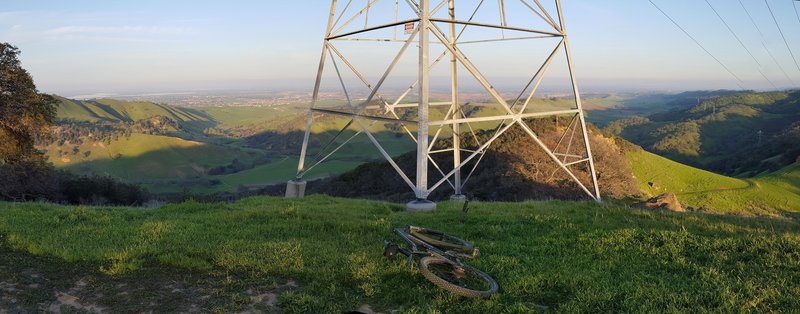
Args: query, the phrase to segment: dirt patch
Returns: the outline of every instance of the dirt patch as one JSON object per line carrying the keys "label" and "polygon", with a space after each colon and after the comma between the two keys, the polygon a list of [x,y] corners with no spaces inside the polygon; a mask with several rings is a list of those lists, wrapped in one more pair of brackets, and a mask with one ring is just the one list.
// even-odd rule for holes
{"label": "dirt patch", "polygon": [[249,289],[244,293],[249,297],[250,303],[242,313],[262,313],[265,309],[267,312],[278,311],[277,302],[281,293],[299,288],[299,286],[294,280],[289,280],[288,282],[273,289],[266,291],[259,291],[255,289]]}
{"label": "dirt patch", "polygon": [[65,262],[57,258],[37,256],[11,250],[0,242],[0,313],[22,313],[39,312],[62,313],[177,312],[232,312],[257,313],[280,312],[278,301],[281,294],[302,288],[297,281],[272,278],[254,274],[207,273],[193,272],[152,263],[133,273],[114,277],[100,273],[98,265]]}
{"label": "dirt patch", "polygon": [[107,312],[107,308],[93,304],[84,301],[76,295],[80,295],[85,289],[87,285],[83,278],[74,283],[76,284],[66,292],[56,292],[55,295],[56,299],[48,306],[48,312],[55,313],[69,313],[77,311],[87,313],[103,313]]}
{"label": "dirt patch", "polygon": [[638,204],[639,207],[649,209],[659,210],[663,210],[675,212],[685,212],[686,210],[680,203],[674,193],[665,193],[652,198],[647,201],[643,203]]}

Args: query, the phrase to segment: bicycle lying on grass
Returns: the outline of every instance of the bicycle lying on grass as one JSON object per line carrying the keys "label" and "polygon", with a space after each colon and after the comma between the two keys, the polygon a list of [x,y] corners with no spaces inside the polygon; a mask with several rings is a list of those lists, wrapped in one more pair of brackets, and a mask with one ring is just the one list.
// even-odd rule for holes
{"label": "bicycle lying on grass", "polygon": [[384,240],[384,256],[391,258],[399,253],[406,256],[409,266],[415,256],[420,256],[419,264],[420,270],[424,277],[439,287],[465,297],[476,298],[488,298],[499,290],[498,284],[492,277],[481,271],[462,262],[460,258],[474,258],[478,253],[478,249],[466,241],[435,230],[412,226],[407,226],[403,228],[397,228],[393,231],[408,244],[410,248],[403,248],[389,241]]}

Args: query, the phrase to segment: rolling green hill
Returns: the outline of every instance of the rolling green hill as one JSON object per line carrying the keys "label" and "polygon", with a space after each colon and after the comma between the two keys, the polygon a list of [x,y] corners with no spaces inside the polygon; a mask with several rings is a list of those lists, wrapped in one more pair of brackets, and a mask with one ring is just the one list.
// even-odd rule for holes
{"label": "rolling green hill", "polygon": [[[395,204],[315,196],[300,200],[260,197],[229,204],[179,203],[153,209],[72,207],[35,203],[22,204],[0,203],[0,290],[0,307],[13,312],[37,312],[67,292],[75,303],[114,312],[141,311],[163,312],[186,311],[230,312],[341,313],[367,305],[378,312],[443,313],[529,313],[541,311],[596,313],[703,312],[791,312],[800,307],[800,225],[796,219],[659,212],[635,209],[611,203],[573,202],[471,203],[468,214],[463,213],[459,202],[443,202],[434,213],[408,213]],[[403,259],[387,260],[381,254],[384,239],[399,241],[390,229],[408,224],[435,228],[471,241],[480,248],[480,256],[467,262],[497,279],[501,292],[488,300],[464,299],[426,282],[416,266],[408,267]],[[76,307],[66,304],[61,311],[79,311]]]}
{"label": "rolling green hill", "polygon": [[682,109],[653,114],[647,117],[630,117],[608,124],[607,130],[660,155],[694,166],[724,174],[747,177],[776,171],[795,162],[800,153],[800,91],[757,93],[753,92],[737,93],[707,99],[695,105]]}
{"label": "rolling green hill", "polygon": [[183,127],[200,132],[205,128],[216,125],[214,118],[204,111],[188,108],[182,108],[149,102],[131,101],[124,101],[112,99],[74,100],[61,97],[56,97],[59,101],[57,112],[58,118],[64,120],[95,122],[107,121],[112,122],[133,122],[157,116],[162,116],[170,118],[180,123]]}
{"label": "rolling green hill", "polygon": [[[80,145],[49,145],[46,150],[51,162],[57,167],[80,173],[91,173],[107,175],[122,179],[128,182],[141,183],[155,192],[160,191],[181,191],[183,187],[197,185],[197,187],[209,186],[207,173],[210,168],[231,163],[235,159],[245,163],[264,156],[264,152],[241,147],[218,145],[186,140],[175,137],[143,134],[132,134],[128,137],[122,137],[107,144],[100,142],[88,141]],[[70,152],[63,152],[66,148]]]}
{"label": "rolling green hill", "polygon": [[750,215],[772,215],[784,212],[800,212],[800,167],[795,164],[777,172],[747,179],[732,178],[688,166],[645,151],[633,151],[626,154],[638,180],[641,190],[651,196],[668,192],[675,193],[684,205],[711,212]]}

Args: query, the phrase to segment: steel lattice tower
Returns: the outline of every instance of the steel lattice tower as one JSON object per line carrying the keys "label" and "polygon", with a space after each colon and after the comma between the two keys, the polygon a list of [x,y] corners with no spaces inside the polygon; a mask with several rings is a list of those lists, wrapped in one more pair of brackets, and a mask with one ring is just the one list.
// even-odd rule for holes
{"label": "steel lattice tower", "polygon": [[[600,194],[588,135],[560,0],[553,0],[549,7],[543,4],[544,0],[519,0],[517,12],[522,9],[545,28],[541,29],[508,23],[507,0],[497,0],[498,23],[476,21],[484,4],[495,0],[475,0],[468,7],[465,0],[383,0],[394,5],[394,20],[372,26],[368,24],[370,11],[382,0],[359,0],[367,2],[359,11],[351,12],[356,5],[353,0],[349,0],[341,8],[337,0],[332,0],[318,71],[312,97],[296,178],[287,184],[287,197],[302,197],[305,189],[303,178],[306,172],[323,162],[359,134],[364,133],[415,194],[417,199],[408,204],[409,209],[433,209],[436,205],[426,200],[431,192],[446,183],[452,187],[455,199],[463,198],[462,188],[491,144],[513,126],[521,127],[546,154],[593,200],[600,201]],[[461,46],[467,43],[536,40],[545,38],[556,39],[557,43],[552,50],[547,49],[546,57],[516,100],[509,102],[470,59]],[[391,42],[403,44],[377,82],[370,82],[337,47],[339,42]],[[566,64],[571,92],[570,107],[560,109],[538,108],[533,99],[554,59],[563,53]],[[401,169],[370,129],[375,123],[398,124],[416,143],[416,167],[413,179]],[[314,122],[321,116],[337,116],[349,120],[342,129],[355,128],[358,132],[327,153],[319,152],[320,157],[307,166],[306,161]],[[413,49],[414,43],[419,48],[415,82],[394,99],[382,94],[385,81],[396,71],[402,57]],[[475,80],[500,114],[469,116],[464,113],[465,102],[461,101],[459,73],[464,73]],[[320,90],[327,62],[331,62],[347,100],[347,105],[334,108],[326,108],[320,105]],[[523,119],[566,116],[569,122],[556,145],[547,145]],[[450,92],[449,101],[431,102],[431,71],[445,56],[450,58],[449,77]],[[470,151],[461,147],[462,131],[468,129],[476,140],[473,123],[499,122],[492,136]],[[349,92],[341,72],[349,70],[369,90],[363,99],[353,100],[354,95]],[[465,41],[460,36],[469,28],[502,32],[499,38]],[[434,150],[432,143],[436,142],[445,126],[451,130],[451,148]],[[450,152],[454,162],[449,172],[437,164],[430,155]],[[591,174],[590,182],[583,183],[572,170],[581,165]],[[372,34],[384,30],[394,31],[392,38],[363,38],[367,34]],[[428,182],[429,166],[433,166],[443,177],[436,182]],[[456,4],[469,8],[469,19],[460,19],[456,13]],[[436,58],[431,58],[431,46],[444,47],[444,51]],[[398,113],[401,109],[416,109],[414,119]],[[399,19],[399,10],[411,10],[407,19]],[[419,99],[415,102],[404,102],[408,95],[414,93]],[[407,39],[398,38],[397,28],[406,30]],[[431,111],[440,112],[446,110],[442,117],[431,117]],[[365,21],[363,26],[354,27],[362,17]],[[462,169],[472,169],[465,177]],[[432,128],[439,128],[430,137]],[[514,33],[522,36],[505,36]],[[573,146],[573,140],[580,143]]]}

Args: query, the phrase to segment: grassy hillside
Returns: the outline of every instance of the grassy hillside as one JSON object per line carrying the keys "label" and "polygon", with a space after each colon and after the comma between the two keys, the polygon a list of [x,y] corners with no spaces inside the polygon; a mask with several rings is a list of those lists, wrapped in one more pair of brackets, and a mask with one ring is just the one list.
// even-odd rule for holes
{"label": "grassy hillside", "polygon": [[800,210],[800,168],[796,165],[790,166],[779,172],[749,179],[741,179],[728,177],[678,163],[645,151],[627,152],[628,159],[639,182],[641,190],[652,196],[667,192],[675,193],[683,205],[714,212],[743,214],[748,215],[777,214],[784,210],[794,212]]}
{"label": "grassy hillside", "polygon": [[[289,313],[339,313],[366,305],[377,311],[468,313],[528,312],[546,309],[562,312],[785,312],[800,308],[800,226],[796,220],[693,214],[676,214],[632,209],[616,205],[572,202],[472,203],[468,215],[463,214],[459,203],[445,202],[433,213],[407,213],[394,204],[311,196],[302,200],[251,198],[232,204],[177,203],[156,209],[63,207],[54,205],[0,203],[0,287],[9,287],[0,298],[0,307],[13,311],[45,309],[62,292],[75,297],[73,305],[101,307],[111,312],[128,311],[281,311]],[[495,277],[500,285],[500,294],[489,300],[467,300],[435,287],[402,261],[386,261],[382,255],[382,239],[396,240],[390,229],[407,224],[434,227],[469,240],[481,248],[481,255],[469,263]],[[76,310],[67,304],[63,310]]]}
{"label": "grassy hillside", "polygon": [[[234,157],[226,148],[172,137],[140,134],[133,134],[129,137],[123,137],[109,145],[95,142],[81,145],[81,153],[51,161],[58,167],[98,173],[105,173],[125,179],[136,179],[144,174],[148,177],[168,178],[173,177],[184,177],[202,172],[199,168],[205,168],[214,165],[230,162]],[[56,145],[51,145],[48,150],[61,149]],[[90,152],[88,157],[83,154]]]}
{"label": "grassy hillside", "polygon": [[[254,168],[231,174],[209,176],[209,179],[218,180],[222,183],[214,186],[200,186],[192,188],[193,192],[201,193],[220,192],[226,191],[230,192],[235,191],[241,186],[251,186],[255,187],[267,185],[283,183],[295,176],[299,158],[295,157],[284,157],[280,159]],[[355,160],[350,161],[344,160],[332,160],[332,161],[324,163],[315,168],[304,177],[307,179],[312,180],[340,174],[356,167],[363,162]],[[177,186],[171,189],[166,189],[166,191],[181,191],[181,187]]]}
{"label": "grassy hillside", "polygon": [[[206,174],[210,168],[231,163],[235,159],[245,162],[249,162],[264,155],[261,151],[239,147],[218,145],[186,140],[175,137],[141,134],[132,134],[128,137],[122,137],[107,144],[100,142],[87,142],[76,146],[72,145],[60,146],[54,143],[46,148],[46,152],[53,164],[57,167],[79,173],[93,173],[113,176],[129,182],[141,183],[154,191],[181,191],[186,187],[203,187],[209,185]],[[63,150],[69,150],[69,154],[58,153]]]}
{"label": "grassy hillside", "polygon": [[283,120],[293,117],[302,112],[302,110],[296,107],[302,106],[302,109],[308,109],[308,104],[298,105],[288,105],[265,107],[200,107],[194,108],[209,115],[219,124],[218,127],[226,128],[247,126],[263,124],[268,121]]}
{"label": "grassy hillside", "polygon": [[201,131],[205,128],[215,125],[214,118],[207,113],[196,109],[175,107],[151,102],[129,101],[124,101],[112,99],[97,99],[80,101],[57,97],[59,101],[57,112],[58,118],[64,120],[96,122],[102,121],[119,122],[133,122],[155,116],[164,116],[179,122],[182,126],[195,131]]}
{"label": "grassy hillside", "polygon": [[779,171],[765,176],[759,177],[760,181],[773,184],[796,194],[800,194],[800,164],[796,163],[785,168]]}

